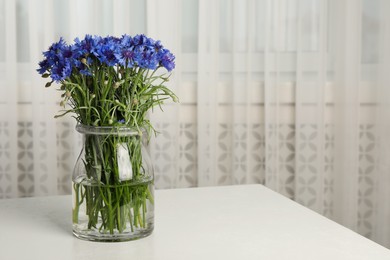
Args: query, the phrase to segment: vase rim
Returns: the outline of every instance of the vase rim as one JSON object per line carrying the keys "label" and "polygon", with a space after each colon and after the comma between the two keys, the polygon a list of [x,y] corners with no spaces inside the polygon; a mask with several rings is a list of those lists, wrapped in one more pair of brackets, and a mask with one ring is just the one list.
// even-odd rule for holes
{"label": "vase rim", "polygon": [[146,129],[145,128],[141,128],[125,126],[93,126],[81,124],[77,124],[75,128],[78,132],[82,134],[103,135],[113,135],[134,136],[141,136],[147,133]]}

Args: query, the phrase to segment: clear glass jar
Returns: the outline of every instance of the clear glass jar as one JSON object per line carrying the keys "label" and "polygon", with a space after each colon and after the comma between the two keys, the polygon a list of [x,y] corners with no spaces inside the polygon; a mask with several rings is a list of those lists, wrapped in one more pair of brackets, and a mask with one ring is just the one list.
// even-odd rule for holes
{"label": "clear glass jar", "polygon": [[73,203],[73,233],[76,237],[87,240],[108,242],[133,240],[150,235],[154,227],[154,172],[150,157],[146,149],[147,137],[146,132],[141,132],[134,128],[116,127],[98,127],[77,125],[76,130],[83,135],[83,148],[75,165],[72,179]]}

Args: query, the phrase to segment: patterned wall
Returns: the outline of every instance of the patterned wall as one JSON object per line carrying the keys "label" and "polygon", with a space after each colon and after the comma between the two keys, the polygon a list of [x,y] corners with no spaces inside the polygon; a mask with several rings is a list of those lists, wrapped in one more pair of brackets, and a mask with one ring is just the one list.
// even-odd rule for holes
{"label": "patterned wall", "polygon": [[[328,217],[332,217],[333,212],[334,166],[334,137],[332,125],[326,125],[322,137],[324,141],[323,168],[318,170],[317,162],[319,154],[317,145],[315,141],[319,132],[316,125],[310,124],[296,126],[292,124],[278,124],[278,146],[266,149],[265,124],[218,124],[218,131],[216,175],[217,185],[253,183],[267,184],[266,172],[268,152],[278,156],[277,185],[278,192]],[[50,195],[49,184],[50,175],[55,175],[57,186],[56,194],[71,194],[71,175],[73,164],[80,146],[80,139],[75,132],[73,124],[66,122],[57,122],[57,150],[56,161],[58,169],[56,173],[50,173],[46,166],[48,153],[44,138],[50,130],[42,122],[38,127],[38,141],[33,141],[33,133],[34,125],[30,122],[18,122],[17,127],[17,155],[18,161],[16,174],[10,174],[9,136],[10,128],[8,123],[0,121],[0,198],[7,198],[12,197],[12,183],[16,177],[17,187],[17,197],[24,197],[42,195]],[[168,123],[158,123],[156,127],[160,133],[153,141],[150,148],[155,167],[155,183],[157,189],[198,186],[198,174],[197,125],[193,123],[180,123],[177,137],[172,130],[173,125]],[[371,124],[361,124],[359,138],[359,194],[358,231],[369,238],[373,232],[374,212],[374,192],[375,148],[376,144],[375,135],[375,126]],[[34,154],[34,147],[37,143],[40,147],[40,153]],[[321,178],[321,186],[313,185]],[[274,133],[273,126],[268,126],[270,133]],[[39,168],[39,174],[34,174],[35,167]],[[320,210],[316,205],[321,204]],[[300,132],[298,137],[295,132]],[[298,141],[299,147],[295,146]]]}
{"label": "patterned wall", "polygon": [[10,167],[11,169],[10,162],[11,158],[10,157],[9,149],[10,145],[9,140],[9,133],[10,131],[8,122],[0,122],[0,183],[3,183],[0,187],[0,198],[6,198],[11,197],[11,189],[12,191],[11,185],[12,179],[16,177],[15,176],[11,174]]}

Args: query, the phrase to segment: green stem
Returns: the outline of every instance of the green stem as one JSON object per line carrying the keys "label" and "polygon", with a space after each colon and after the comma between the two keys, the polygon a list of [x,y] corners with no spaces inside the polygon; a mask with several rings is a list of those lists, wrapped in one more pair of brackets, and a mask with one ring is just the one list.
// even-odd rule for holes
{"label": "green stem", "polygon": [[73,187],[75,194],[75,203],[74,208],[72,214],[73,212],[72,220],[73,218],[73,223],[78,223],[79,209],[81,203],[79,201],[79,193],[80,185],[74,182]]}
{"label": "green stem", "polygon": [[[142,229],[147,228],[147,206],[154,203],[152,193],[148,186],[154,182],[148,178],[142,164],[141,142],[141,138],[132,136],[131,137],[115,136],[114,134],[101,137],[94,135],[87,135],[85,139],[85,158],[84,162],[87,176],[90,179],[96,179],[87,185],[80,185],[81,189],[86,191],[81,193],[79,188],[76,193],[76,202],[74,213],[74,219],[76,222],[76,213],[79,209],[80,205],[84,202],[86,206],[86,213],[88,217],[88,229],[96,228],[99,232],[113,234],[126,232],[128,227],[132,232],[136,232],[140,228]],[[126,143],[127,148],[133,173],[133,179],[126,181],[120,180],[117,149],[118,144]],[[75,184],[75,191],[77,187]]]}

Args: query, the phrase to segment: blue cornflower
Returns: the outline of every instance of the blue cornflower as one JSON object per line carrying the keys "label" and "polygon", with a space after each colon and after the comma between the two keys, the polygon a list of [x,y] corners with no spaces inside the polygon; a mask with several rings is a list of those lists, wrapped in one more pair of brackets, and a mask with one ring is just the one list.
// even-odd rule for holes
{"label": "blue cornflower", "polygon": [[120,40],[120,43],[123,48],[128,48],[133,46],[133,40],[131,36],[125,34],[125,36],[124,34]]}
{"label": "blue cornflower", "polygon": [[135,51],[134,64],[135,62],[136,66],[143,68],[145,67],[145,59],[143,53],[144,55],[143,50],[143,48],[136,48]]}
{"label": "blue cornflower", "polygon": [[163,67],[169,71],[172,71],[175,67],[175,62],[174,64],[175,57],[170,51],[166,49],[162,49],[160,53],[159,52],[160,59],[160,63]]}
{"label": "blue cornflower", "polygon": [[152,48],[145,48],[145,49],[142,56],[142,61],[141,63],[143,68],[155,70],[158,66],[159,64],[158,58],[156,54]]}
{"label": "blue cornflower", "polygon": [[52,55],[58,54],[61,51],[66,47],[66,44],[63,38],[61,36],[60,39],[58,42],[54,43],[50,46],[48,51],[43,53],[48,58]]}
{"label": "blue cornflower", "polygon": [[60,62],[54,65],[53,66],[51,70],[51,77],[54,81],[59,82],[67,78],[71,75],[72,69],[71,63],[70,62],[65,60],[64,62]]}
{"label": "blue cornflower", "polygon": [[73,51],[71,46],[64,46],[61,51],[60,54],[63,57],[61,58],[70,59],[73,57]]}
{"label": "blue cornflower", "polygon": [[163,47],[160,41],[159,40],[155,42],[154,47],[156,52],[159,52],[162,48],[163,50]]}
{"label": "blue cornflower", "polygon": [[79,38],[75,38],[74,42],[76,43],[72,46],[72,49],[75,53],[75,55],[80,57],[81,56],[90,54],[94,52],[94,49],[96,45],[96,36],[95,38],[90,35],[86,35],[84,39],[80,41]]}
{"label": "blue cornflower", "polygon": [[144,34],[140,34],[142,35],[137,35],[133,37],[133,44],[136,45],[143,45],[147,46],[148,45],[152,45],[154,44],[154,40],[145,36]]}
{"label": "blue cornflower", "polygon": [[110,42],[104,45],[98,45],[96,51],[98,55],[97,56],[100,62],[107,64],[109,66],[114,66],[116,65],[118,61],[116,57],[115,56],[116,45]]}
{"label": "blue cornflower", "polygon": [[115,53],[119,48],[120,50],[120,39],[115,37],[110,36],[103,38],[97,36],[95,39],[95,43],[96,43],[94,51],[94,55],[98,58],[101,63],[105,63],[109,66],[114,66],[118,63],[118,59],[116,58]]}
{"label": "blue cornflower", "polygon": [[154,47],[146,45],[137,45],[134,49],[134,63],[137,65],[141,68],[147,69],[151,69],[153,70],[157,68],[159,64],[158,58],[155,51]]}
{"label": "blue cornflower", "polygon": [[62,37],[61,37],[59,41],[53,44],[48,48],[50,49],[42,54],[47,58],[39,63],[40,68],[38,70],[39,73],[42,74],[46,72],[50,72],[51,78],[57,82],[63,80],[68,77],[69,77],[72,71],[72,51],[71,47],[66,44]]}
{"label": "blue cornflower", "polygon": [[60,60],[60,57],[61,53],[66,46],[66,44],[62,37],[61,37],[59,41],[55,43],[54,43],[50,46],[48,51],[43,52],[44,57],[46,58],[49,65],[51,66],[53,65]]}
{"label": "blue cornflower", "polygon": [[112,36],[108,36],[104,38],[102,38],[102,42],[105,44],[116,44],[120,43],[120,39],[116,37]]}
{"label": "blue cornflower", "polygon": [[130,68],[133,67],[134,63],[133,61],[135,56],[135,54],[132,48],[120,48],[115,52],[115,56],[118,61],[119,64],[123,66],[126,66]]}
{"label": "blue cornflower", "polygon": [[41,75],[45,73],[50,67],[49,63],[47,59],[45,59],[40,62],[39,63],[39,67],[41,67],[36,70],[41,74]]}

